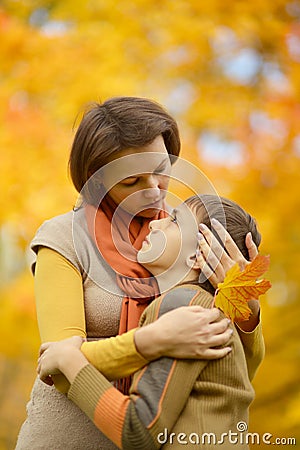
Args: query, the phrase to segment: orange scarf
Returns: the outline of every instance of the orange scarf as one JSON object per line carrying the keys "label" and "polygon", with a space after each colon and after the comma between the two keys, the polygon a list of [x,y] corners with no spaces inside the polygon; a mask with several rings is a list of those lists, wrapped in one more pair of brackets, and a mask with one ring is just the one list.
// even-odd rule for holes
{"label": "orange scarf", "polygon": [[137,252],[141,247],[144,240],[149,231],[149,221],[166,217],[167,213],[163,210],[156,214],[156,216],[150,219],[133,217],[128,213],[120,208],[115,212],[117,206],[107,194],[102,201],[98,209],[90,204],[85,205],[85,214],[89,232],[104,259],[116,273],[116,280],[119,287],[124,291],[125,295],[123,299],[120,320],[119,335],[138,326],[139,320],[142,313],[148,305],[159,293],[159,289],[156,281],[149,271],[139,264],[136,259]]}

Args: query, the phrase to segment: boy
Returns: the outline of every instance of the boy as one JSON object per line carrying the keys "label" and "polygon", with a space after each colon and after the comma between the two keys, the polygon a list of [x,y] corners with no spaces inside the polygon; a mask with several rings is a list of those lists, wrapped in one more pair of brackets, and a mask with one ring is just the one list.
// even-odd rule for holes
{"label": "boy", "polygon": [[[63,372],[72,385],[67,394],[120,449],[176,449],[184,445],[188,448],[195,448],[195,443],[205,449],[218,444],[224,444],[224,448],[249,449],[246,437],[239,431],[241,422],[247,427],[249,406],[255,395],[250,381],[263,357],[264,347],[257,311],[258,303],[254,299],[250,305],[254,311],[254,330],[246,334],[237,325],[232,328],[231,352],[221,359],[216,361],[200,360],[176,360],[164,357],[152,362],[134,374],[129,396],[123,394],[113,387],[110,382],[91,365],[79,349],[80,343],[70,340],[52,344],[43,344],[38,370],[42,379],[52,373]],[[245,246],[245,235],[250,231],[256,246],[261,242],[254,219],[234,202],[211,195],[191,197],[183,203],[167,218],[150,222],[150,231],[137,256],[137,260],[154,275],[163,294],[150,304],[142,316],[141,326],[163,319],[166,312],[182,306],[196,305],[206,308],[212,307],[214,290],[208,282],[202,282],[199,260],[195,254],[199,237],[197,223],[202,222],[203,235],[210,239],[216,239],[208,229],[213,222],[215,230],[220,229],[219,222],[226,223],[227,230],[233,237],[242,254],[247,258],[248,252]],[[82,349],[93,346],[91,362],[97,367],[101,357],[97,352],[97,342],[83,344]],[[206,241],[203,237],[199,244],[205,247]]]}

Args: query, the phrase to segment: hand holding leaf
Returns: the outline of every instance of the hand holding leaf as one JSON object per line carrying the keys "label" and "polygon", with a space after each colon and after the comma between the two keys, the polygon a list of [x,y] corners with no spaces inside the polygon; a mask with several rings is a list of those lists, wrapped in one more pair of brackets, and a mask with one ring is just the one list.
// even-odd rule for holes
{"label": "hand holding leaf", "polygon": [[266,279],[256,280],[269,268],[270,256],[257,255],[255,259],[247,265],[245,269],[241,271],[238,264],[232,267],[227,273],[223,283],[219,283],[215,294],[214,305],[219,308],[233,321],[248,320],[251,313],[251,311],[247,303],[250,299],[256,299],[267,291],[271,287],[271,283]]}

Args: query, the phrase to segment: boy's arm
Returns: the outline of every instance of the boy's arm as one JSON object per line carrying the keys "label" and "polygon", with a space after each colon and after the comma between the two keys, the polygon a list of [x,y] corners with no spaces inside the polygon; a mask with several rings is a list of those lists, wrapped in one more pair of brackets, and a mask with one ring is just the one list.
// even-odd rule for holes
{"label": "boy's arm", "polygon": [[[150,450],[162,447],[157,438],[162,429],[166,428],[171,430],[184,407],[197,378],[208,362],[203,360],[174,360],[170,358],[161,358],[152,362],[142,370],[135,374],[129,396],[123,394],[113,387],[103,375],[90,365],[83,365],[74,378],[72,374],[65,372],[72,382],[68,395],[70,399],[80,407],[91,419],[100,430],[120,448],[125,450],[146,448]],[[189,304],[195,295],[195,291],[184,292],[182,290],[177,298],[167,296],[162,300],[155,301],[146,310],[143,317],[144,324],[150,323],[164,313],[176,307]],[[203,292],[204,296],[209,295]],[[184,302],[179,302],[180,298]]]}
{"label": "boy's arm", "polygon": [[244,322],[236,323],[236,327],[240,337],[244,350],[247,364],[248,372],[250,380],[253,380],[257,370],[261,363],[265,355],[265,346],[262,331],[262,325],[260,319],[260,309],[258,300],[250,300],[248,304],[252,311],[252,315],[250,316],[249,320]]}
{"label": "boy's arm", "polygon": [[[37,315],[41,340],[43,342],[56,341],[68,338],[74,335],[84,337],[86,336],[85,325],[84,300],[81,274],[71,263],[58,252],[47,247],[40,247],[37,256],[35,275],[35,291]],[[144,366],[148,362],[137,350],[134,344],[133,331],[114,338],[110,338],[96,342],[84,343],[82,349],[88,360],[98,368],[106,376],[111,380],[127,376]],[[56,388],[62,392],[67,393],[69,386],[67,380],[61,375],[55,375],[53,378]]]}
{"label": "boy's arm", "polygon": [[161,445],[157,438],[160,431],[165,428],[171,430],[183,409],[195,382],[200,372],[209,361],[173,360],[169,358],[162,358],[151,363],[135,375],[135,383],[132,387],[129,395],[124,395],[111,385],[108,380],[91,365],[85,365],[77,374],[69,390],[68,397],[85,412],[99,429],[121,449],[130,450],[145,448],[149,450],[159,449]]}
{"label": "boy's arm", "polygon": [[244,331],[239,328],[239,326],[236,326],[238,332],[244,349],[247,365],[249,377],[250,381],[252,381],[255,375],[257,370],[261,363],[264,357],[265,353],[265,346],[262,331],[262,326],[260,322],[253,331],[249,332]]}

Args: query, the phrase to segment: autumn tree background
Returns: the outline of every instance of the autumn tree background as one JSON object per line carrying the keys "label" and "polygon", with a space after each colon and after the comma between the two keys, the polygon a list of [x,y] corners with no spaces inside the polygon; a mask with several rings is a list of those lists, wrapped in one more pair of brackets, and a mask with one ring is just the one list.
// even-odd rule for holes
{"label": "autumn tree background", "polygon": [[268,432],[275,437],[296,437],[300,449],[300,355],[299,340],[300,318],[299,266],[300,244],[300,126],[300,2],[292,0],[210,1],[188,0],[89,0],[3,0],[0,4],[0,160],[1,164],[0,253],[0,331],[0,450],[13,449],[34,379],[39,339],[35,316],[33,282],[29,267],[31,258],[28,246],[38,226],[45,220],[72,208],[76,198],[67,170],[67,162],[77,116],[88,102],[103,100],[115,95],[132,95],[152,98],[165,105],[178,121],[181,131],[183,146],[182,156],[200,168],[208,177],[218,193],[236,200],[256,217],[263,237],[261,253],[271,255],[271,266],[268,275],[273,287],[261,302],[266,344],[266,358],[255,380],[256,398],[251,409],[250,431],[262,434]]}

